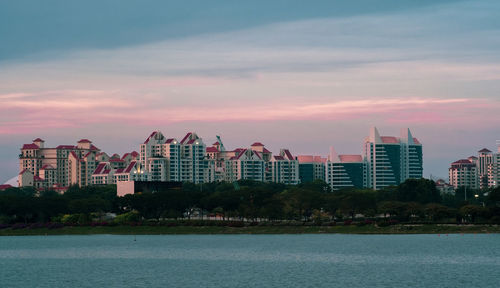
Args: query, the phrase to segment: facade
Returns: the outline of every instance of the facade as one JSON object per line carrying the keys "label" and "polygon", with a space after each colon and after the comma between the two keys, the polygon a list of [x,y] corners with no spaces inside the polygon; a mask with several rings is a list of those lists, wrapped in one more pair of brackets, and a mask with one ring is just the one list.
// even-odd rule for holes
{"label": "facade", "polygon": [[478,175],[479,187],[482,189],[487,188],[489,185],[489,170],[488,170],[490,166],[493,162],[494,154],[489,150],[485,148],[482,149],[478,151],[477,164],[477,171]]}
{"label": "facade", "polygon": [[217,181],[233,182],[240,180],[252,180],[262,182],[271,182],[287,184],[297,184],[300,182],[299,175],[299,164],[288,149],[281,149],[279,155],[273,156],[271,151],[265,148],[265,145],[259,142],[255,142],[248,148],[238,148],[230,151],[226,150],[219,137],[217,135],[218,141],[211,146],[206,148],[207,169],[208,181],[210,182]]}
{"label": "facade", "polygon": [[488,176],[488,187],[494,188],[500,186],[500,150],[499,153],[495,153],[492,158],[492,163],[488,165],[487,178]]}
{"label": "facade", "polygon": [[376,190],[393,185],[397,185],[410,178],[422,178],[423,174],[423,160],[422,145],[417,139],[413,137],[409,129],[403,129],[400,137],[388,136],[380,136],[377,129],[373,127],[370,132],[370,136],[366,138],[364,148],[364,157],[367,163],[367,186]]}
{"label": "facade", "polygon": [[[377,129],[373,127],[369,136],[364,143],[364,155],[337,155],[333,149],[328,158],[317,156],[305,156],[294,157],[289,149],[280,149],[279,153],[273,155],[261,142],[255,142],[250,147],[226,150],[219,136],[211,147],[207,147],[197,133],[189,132],[180,140],[165,137],[161,131],[153,131],[141,145],[139,152],[126,153],[121,157],[117,154],[109,155],[101,151],[87,139],[82,139],[75,145],[60,145],[54,148],[46,148],[44,140],[37,138],[30,144],[24,144],[19,155],[19,186],[34,186],[41,189],[48,188],[61,191],[70,185],[84,186],[113,184],[131,181],[185,182],[199,183],[246,180],[281,183],[290,185],[317,180],[324,180],[335,190],[352,187],[359,188],[369,187],[376,189],[398,184],[409,178],[422,178],[422,146],[407,128],[400,137],[379,136]],[[489,176],[498,166],[499,161],[492,158],[486,162],[484,169],[488,183],[497,183],[496,178]]]}
{"label": "facade", "polygon": [[18,185],[39,186],[39,188],[66,187],[70,185],[75,184],[82,186],[89,185],[92,173],[96,166],[95,154],[101,151],[93,145],[91,141],[84,139],[78,141],[77,145],[60,145],[54,148],[46,148],[44,144],[44,140],[37,138],[30,144],[24,144],[21,149],[21,153],[19,156],[19,161],[20,171],[27,170],[31,172],[37,183],[26,184],[26,182],[18,181]]}
{"label": "facade", "polygon": [[168,139],[159,131],[154,131],[140,147],[140,162],[149,176],[148,181],[173,181],[199,183],[205,182],[208,177],[206,170],[208,166],[205,157],[205,145],[202,140],[195,133],[189,132],[180,142],[173,138]]}
{"label": "facade", "polygon": [[[458,167],[455,161],[452,165],[449,170],[450,176],[450,182],[452,179],[458,184],[454,184],[454,188],[464,186],[477,189],[481,189],[494,188],[500,186],[500,143],[498,143],[498,152],[493,152],[486,148],[479,150],[477,156],[471,156],[466,159],[459,160],[463,165]],[[472,165],[476,166],[473,172],[472,169],[467,167]],[[468,179],[472,177],[476,177],[473,179]],[[468,160],[471,164],[467,163]]]}
{"label": "facade", "polygon": [[299,178],[301,183],[312,182],[316,180],[320,180],[325,181],[325,165],[328,159],[320,156],[304,155],[298,155],[297,159],[299,163]]}
{"label": "facade", "polygon": [[497,141],[497,144],[498,148],[497,153],[492,153],[491,159],[491,163],[489,164],[488,165],[487,169],[488,187],[493,188],[500,186],[500,141]]}
{"label": "facade", "polygon": [[299,184],[300,181],[299,176],[299,162],[292,155],[288,149],[281,149],[279,155],[273,156],[271,161],[272,173],[272,182],[293,185]]}
{"label": "facade", "polygon": [[[63,192],[71,185],[85,186],[99,184],[109,184],[116,183],[117,179],[130,179],[134,176],[130,174],[137,170],[136,165],[140,153],[135,152],[127,153],[121,158],[117,153],[110,157],[92,144],[90,140],[86,139],[82,139],[75,145],[60,145],[54,148],[46,148],[44,140],[37,138],[30,144],[24,144],[21,149],[21,153],[19,156],[20,173],[18,179],[18,186],[33,186],[38,189],[48,189]],[[125,175],[128,171],[130,175]]]}
{"label": "facade", "polygon": [[475,157],[471,157],[468,159],[464,159],[458,160],[452,163],[449,169],[449,184],[453,186],[456,189],[460,187],[465,187],[473,189],[478,189],[479,187],[478,179],[477,166]]}
{"label": "facade", "polygon": [[359,188],[359,189],[367,187],[367,164],[361,155],[338,155],[335,150],[331,147],[328,161],[326,165],[325,177],[326,181],[334,191],[347,188]]}

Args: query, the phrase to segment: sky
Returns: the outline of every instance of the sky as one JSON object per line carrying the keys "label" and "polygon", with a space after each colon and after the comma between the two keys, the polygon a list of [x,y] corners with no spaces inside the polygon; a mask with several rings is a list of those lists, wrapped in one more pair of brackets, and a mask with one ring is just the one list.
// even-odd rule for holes
{"label": "sky", "polygon": [[450,163],[477,153],[483,147],[494,150],[500,135],[500,0],[457,1],[364,0],[356,1],[159,1],[93,1],[50,0],[42,1],[0,1],[0,184],[17,175],[19,147],[38,137],[44,138],[47,147],[73,143],[86,137],[108,154],[135,151],[153,130],[161,130],[167,137],[182,138],[188,130],[195,132],[210,145],[219,134],[227,148],[246,147],[258,140],[274,152],[288,147],[294,155],[327,155],[331,145],[340,154],[361,154],[364,139],[375,125],[382,135],[399,135],[400,129],[408,127],[424,146],[424,176],[445,177]]}

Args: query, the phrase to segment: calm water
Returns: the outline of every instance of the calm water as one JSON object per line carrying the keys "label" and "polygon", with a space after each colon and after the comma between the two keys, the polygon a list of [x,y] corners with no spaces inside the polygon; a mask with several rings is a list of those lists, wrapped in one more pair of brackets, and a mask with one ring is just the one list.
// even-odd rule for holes
{"label": "calm water", "polygon": [[150,236],[131,236],[96,235],[92,236],[42,236],[0,237],[0,287],[351,287],[500,287],[500,235],[495,234],[479,235],[377,235],[212,235]]}

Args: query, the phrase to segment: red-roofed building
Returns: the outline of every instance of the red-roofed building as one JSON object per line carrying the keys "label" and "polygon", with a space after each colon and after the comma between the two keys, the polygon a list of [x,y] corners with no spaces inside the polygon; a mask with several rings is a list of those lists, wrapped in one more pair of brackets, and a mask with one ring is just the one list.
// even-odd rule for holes
{"label": "red-roofed building", "polygon": [[449,183],[456,189],[460,187],[467,187],[473,189],[479,189],[478,180],[477,168],[476,164],[472,161],[468,159],[461,159],[451,163],[449,170]]}
{"label": "red-roofed building", "polygon": [[217,148],[215,147],[207,147],[206,150],[207,153],[217,153],[219,152]]}
{"label": "red-roofed building", "polygon": [[194,133],[189,131],[180,143],[173,138],[166,139],[160,131],[155,131],[141,146],[139,159],[142,166],[148,174],[151,181],[174,181],[200,183],[205,182],[205,175],[206,165],[205,156],[206,152],[204,142]]}
{"label": "red-roofed building", "polygon": [[268,166],[268,172],[271,177],[270,181],[276,183],[280,183],[292,185],[296,185],[300,182],[299,173],[299,162],[292,155],[288,149],[281,149],[279,155],[273,156]]}
{"label": "red-roofed building", "polygon": [[10,188],[14,187],[9,184],[2,184],[4,185],[0,185],[0,191],[3,191],[9,188]]}
{"label": "red-roofed building", "polygon": [[39,148],[39,146],[35,144],[24,144],[22,148],[20,149],[25,150],[31,150],[35,149],[38,150]]}
{"label": "red-roofed building", "polygon": [[27,169],[33,173],[33,179],[39,179],[28,184],[25,180],[24,184],[31,186],[37,185],[42,187],[36,188],[49,188],[55,185],[62,187],[67,187],[72,184],[76,184],[83,186],[90,184],[90,176],[93,170],[97,164],[98,159],[94,156],[100,152],[98,148],[92,145],[90,140],[86,139],[81,139],[76,146],[72,145],[59,145],[54,148],[46,148],[44,145],[45,141],[40,138],[35,138],[32,144],[25,144],[21,149],[21,153],[19,157],[20,171]]}

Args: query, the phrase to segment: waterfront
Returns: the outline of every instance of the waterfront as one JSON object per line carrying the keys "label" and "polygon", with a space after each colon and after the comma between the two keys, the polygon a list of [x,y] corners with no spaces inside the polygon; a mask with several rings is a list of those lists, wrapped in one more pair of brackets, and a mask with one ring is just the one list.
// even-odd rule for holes
{"label": "waterfront", "polygon": [[3,287],[214,287],[400,287],[495,287],[497,283],[496,273],[500,267],[500,234],[398,235],[305,235],[137,235],[43,236],[22,236],[0,237],[0,277]]}

